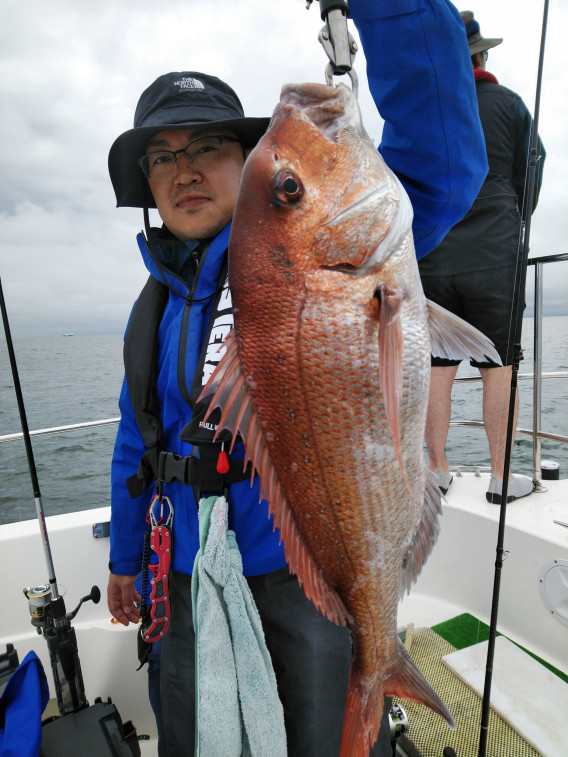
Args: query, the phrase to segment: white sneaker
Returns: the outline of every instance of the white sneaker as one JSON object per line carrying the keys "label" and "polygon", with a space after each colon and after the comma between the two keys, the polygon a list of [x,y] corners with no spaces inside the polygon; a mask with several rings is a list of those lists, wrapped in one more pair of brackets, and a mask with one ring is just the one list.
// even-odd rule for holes
{"label": "white sneaker", "polygon": [[[507,503],[511,502],[519,498],[527,496],[532,493],[534,487],[532,479],[523,475],[512,475],[512,481],[508,482],[507,497]],[[503,482],[491,474],[489,487],[486,493],[486,498],[489,503],[501,505],[502,500],[502,490]]]}
{"label": "white sneaker", "polygon": [[435,483],[445,496],[450,485],[453,480],[451,473],[443,474],[440,469],[436,469],[432,474],[434,478]]}

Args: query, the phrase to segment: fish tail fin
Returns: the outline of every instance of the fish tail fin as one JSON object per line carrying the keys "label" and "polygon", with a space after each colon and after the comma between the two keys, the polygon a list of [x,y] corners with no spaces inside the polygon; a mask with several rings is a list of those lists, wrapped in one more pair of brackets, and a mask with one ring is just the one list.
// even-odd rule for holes
{"label": "fish tail fin", "polygon": [[377,739],[382,719],[384,703],[383,686],[379,684],[369,691],[352,667],[350,674],[346,708],[343,727],[340,757],[368,757],[371,749]]}
{"label": "fish tail fin", "polygon": [[455,723],[451,714],[443,702],[420,672],[404,645],[400,642],[399,650],[400,656],[400,663],[394,673],[382,683],[385,695],[413,700],[426,706],[445,720],[451,730],[455,730]]}

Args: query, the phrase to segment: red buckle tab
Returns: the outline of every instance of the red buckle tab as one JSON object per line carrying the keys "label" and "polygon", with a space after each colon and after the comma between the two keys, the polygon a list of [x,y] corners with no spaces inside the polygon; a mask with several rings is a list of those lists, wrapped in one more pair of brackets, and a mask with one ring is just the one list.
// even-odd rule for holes
{"label": "red buckle tab", "polygon": [[229,472],[230,468],[229,460],[225,451],[221,450],[219,454],[217,462],[216,467],[217,472],[221,475],[223,475]]}

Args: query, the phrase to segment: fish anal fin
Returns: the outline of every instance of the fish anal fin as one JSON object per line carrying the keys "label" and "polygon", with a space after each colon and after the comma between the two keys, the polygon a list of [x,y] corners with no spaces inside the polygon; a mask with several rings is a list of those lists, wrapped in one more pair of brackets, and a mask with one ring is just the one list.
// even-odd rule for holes
{"label": "fish anal fin", "polygon": [[326,581],[321,570],[310,553],[297,527],[292,510],[286,498],[271,457],[262,429],[259,417],[247,387],[239,358],[237,341],[232,331],[225,340],[226,352],[201,393],[198,401],[213,394],[205,418],[217,407],[221,407],[221,416],[216,433],[216,438],[225,428],[233,434],[232,448],[235,439],[239,433],[245,445],[245,456],[244,467],[250,460],[260,479],[260,498],[268,501],[269,510],[279,531],[290,571],[296,575],[306,595],[321,613],[338,625],[345,625],[350,620],[348,612],[336,592]]}
{"label": "fish anal fin", "polygon": [[442,511],[441,503],[442,499],[440,491],[431,474],[428,470],[424,496],[424,505],[422,518],[410,542],[410,546],[404,559],[400,576],[399,599],[403,597],[404,593],[408,592],[418,577],[425,562],[437,540],[440,529],[440,518]]}
{"label": "fish anal fin", "polygon": [[498,366],[503,364],[491,340],[480,331],[449,311],[430,300],[426,300],[428,312],[432,355],[452,360],[473,359],[479,362],[494,361]]}
{"label": "fish anal fin", "polygon": [[384,706],[384,697],[382,688],[379,684],[369,692],[356,674],[352,665],[350,673],[340,752],[340,757],[368,757],[371,749],[378,737]]}
{"label": "fish anal fin", "polygon": [[445,720],[451,730],[455,730],[455,721],[443,702],[422,674],[412,659],[406,648],[399,639],[399,662],[393,674],[383,682],[383,691],[385,696],[394,696],[418,702],[426,706]]}
{"label": "fish anal fin", "polygon": [[400,314],[403,294],[397,291],[392,292],[382,285],[378,291],[379,308],[379,381],[383,399],[387,421],[389,426],[395,454],[406,486],[410,490],[402,456],[400,425],[400,397],[402,390],[402,371],[404,342]]}

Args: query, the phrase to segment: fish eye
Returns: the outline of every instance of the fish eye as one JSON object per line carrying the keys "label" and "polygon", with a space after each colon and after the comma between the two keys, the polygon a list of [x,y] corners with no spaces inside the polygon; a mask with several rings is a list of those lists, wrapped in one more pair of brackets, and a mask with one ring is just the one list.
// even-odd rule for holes
{"label": "fish eye", "polygon": [[287,170],[285,170],[278,173],[274,181],[274,187],[277,197],[282,201],[287,203],[299,201],[304,193],[304,189],[299,179]]}

